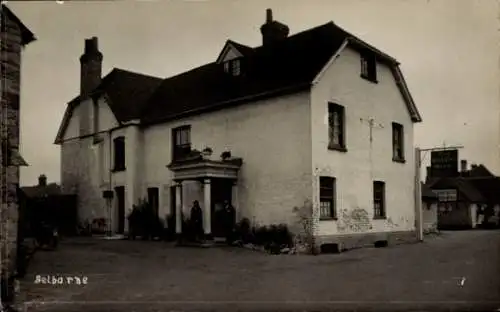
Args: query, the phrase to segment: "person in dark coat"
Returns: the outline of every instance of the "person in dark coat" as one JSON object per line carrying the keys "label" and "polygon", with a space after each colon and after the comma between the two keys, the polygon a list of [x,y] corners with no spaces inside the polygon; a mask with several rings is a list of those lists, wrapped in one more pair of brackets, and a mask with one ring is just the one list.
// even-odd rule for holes
{"label": "person in dark coat", "polygon": [[194,239],[197,240],[201,239],[203,235],[203,213],[198,201],[196,200],[195,200],[191,209],[191,214],[190,218],[192,229],[193,229]]}
{"label": "person in dark coat", "polygon": [[231,244],[234,238],[233,235],[233,231],[235,226],[236,220],[236,216],[234,207],[227,201],[228,200],[224,201],[224,228],[227,244]]}

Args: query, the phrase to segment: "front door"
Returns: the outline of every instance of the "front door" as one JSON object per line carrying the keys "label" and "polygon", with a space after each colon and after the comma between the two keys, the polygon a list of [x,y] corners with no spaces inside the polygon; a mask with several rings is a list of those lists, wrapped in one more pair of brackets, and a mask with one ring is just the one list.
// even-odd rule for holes
{"label": "front door", "polygon": [[231,203],[232,197],[232,181],[227,179],[213,179],[211,185],[211,201],[212,205],[211,210],[211,225],[212,233],[214,237],[222,237],[225,235],[223,227],[223,219],[222,215],[224,206],[225,199]]}
{"label": "front door", "polygon": [[117,229],[118,234],[122,234],[124,233],[125,225],[125,188],[122,186],[120,186],[115,188],[116,197],[117,201],[118,227],[118,231]]}
{"label": "front door", "polygon": [[154,188],[149,188],[147,189],[148,197],[148,202],[151,208],[154,212],[155,216],[159,217],[159,188],[153,187]]}

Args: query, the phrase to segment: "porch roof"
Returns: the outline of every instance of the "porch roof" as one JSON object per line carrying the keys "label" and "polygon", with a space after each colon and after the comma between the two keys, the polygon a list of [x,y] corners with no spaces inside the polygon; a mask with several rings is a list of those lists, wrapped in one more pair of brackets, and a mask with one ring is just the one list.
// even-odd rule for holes
{"label": "porch roof", "polygon": [[197,158],[195,159],[190,159],[171,162],[171,163],[166,166],[175,174],[173,180],[179,182],[185,180],[197,180],[215,178],[219,178],[237,180],[238,176],[238,172],[243,162],[241,158],[232,158],[224,160],[214,160],[202,158]]}

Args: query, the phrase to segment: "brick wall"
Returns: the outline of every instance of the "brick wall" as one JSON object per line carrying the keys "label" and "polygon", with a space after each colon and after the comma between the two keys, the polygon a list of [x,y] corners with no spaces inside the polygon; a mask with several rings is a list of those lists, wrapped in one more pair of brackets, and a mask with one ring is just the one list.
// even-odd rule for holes
{"label": "brick wall", "polygon": [[[0,35],[0,68],[2,81],[0,89],[1,91],[1,115],[0,134],[2,141],[6,140],[7,144],[1,147],[0,155],[6,152],[6,148],[19,149],[19,105],[20,83],[21,39],[21,31],[18,24],[2,15],[2,27]],[[15,270],[15,260],[17,233],[18,208],[16,191],[19,181],[19,168],[2,163],[0,171],[1,197],[1,214],[0,218],[1,255],[2,274],[11,273]]]}

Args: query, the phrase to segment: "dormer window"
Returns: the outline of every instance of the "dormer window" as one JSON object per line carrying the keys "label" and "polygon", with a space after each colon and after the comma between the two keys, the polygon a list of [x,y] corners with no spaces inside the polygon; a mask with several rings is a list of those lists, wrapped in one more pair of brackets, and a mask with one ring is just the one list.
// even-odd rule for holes
{"label": "dormer window", "polygon": [[241,60],[239,59],[231,59],[233,60],[226,61],[224,64],[224,70],[225,72],[230,74],[233,76],[239,76],[241,73]]}
{"label": "dormer window", "polygon": [[239,76],[241,72],[241,67],[240,60],[236,59],[231,61],[232,65],[231,68],[233,77],[234,76]]}

